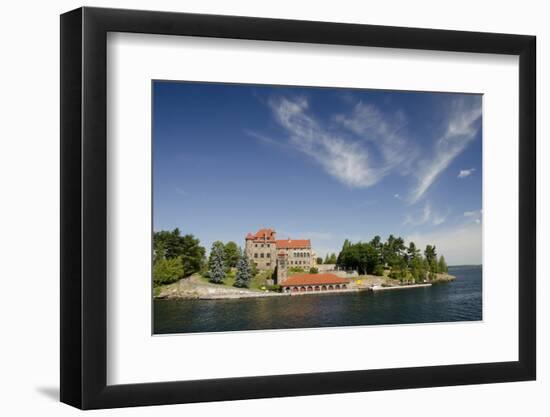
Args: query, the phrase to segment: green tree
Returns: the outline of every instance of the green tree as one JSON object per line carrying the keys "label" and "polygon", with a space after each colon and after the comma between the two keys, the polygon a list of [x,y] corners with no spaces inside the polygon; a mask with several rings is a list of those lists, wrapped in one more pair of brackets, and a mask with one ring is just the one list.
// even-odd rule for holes
{"label": "green tree", "polygon": [[379,276],[383,276],[384,274],[384,268],[382,264],[380,263],[376,265],[373,271],[373,275]]}
{"label": "green tree", "polygon": [[251,267],[251,271],[252,277],[255,277],[259,272],[259,270],[257,268],[257,264],[254,262],[249,260],[249,263]]}
{"label": "green tree", "polygon": [[180,257],[170,258],[158,257],[153,265],[153,282],[155,286],[172,283],[183,277],[184,271],[182,260]]}
{"label": "green tree", "polygon": [[154,250],[158,252],[162,252],[165,258],[174,258],[182,254],[183,251],[181,243],[181,236],[180,231],[177,227],[172,231],[159,231],[154,233],[153,238],[153,244]]}
{"label": "green tree", "polygon": [[375,269],[380,263],[380,254],[371,243],[357,242],[359,243],[347,245],[340,253],[338,259],[338,266],[347,270],[355,270],[360,274],[373,274]]}
{"label": "green tree", "polygon": [[375,236],[370,242],[366,243],[361,242],[353,243],[346,239],[343,247],[337,258],[337,264],[339,268],[347,270],[355,270],[360,274],[371,274],[384,276],[385,265],[391,269],[389,277],[405,282],[423,282],[427,279],[435,279],[437,271],[446,269],[448,266],[438,263],[435,245],[427,245],[424,257],[414,243],[410,242],[407,247],[401,237],[390,235],[386,242],[382,242],[379,236]]}
{"label": "green tree", "polygon": [[309,272],[311,274],[317,274],[319,272],[318,268],[314,267],[310,267]]}
{"label": "green tree", "polygon": [[426,278],[426,274],[427,270],[424,260],[420,254],[410,259],[410,271],[413,279],[415,283],[419,283],[423,282]]}
{"label": "green tree", "polygon": [[381,250],[382,260],[383,264],[387,265],[393,268],[400,264],[400,258],[404,257],[405,251],[404,240],[400,237],[395,237],[391,234],[383,245]]}
{"label": "green tree", "polygon": [[400,280],[402,282],[407,282],[409,279],[409,273],[405,257],[400,257],[395,260],[391,271],[389,277]]}
{"label": "green tree", "polygon": [[431,245],[427,245],[425,251],[424,250],[424,255],[426,259],[430,265],[435,261],[437,257],[436,252],[436,247]]}
{"label": "green tree", "polygon": [[438,265],[438,271],[441,273],[447,273],[448,271],[448,267],[446,263],[445,259],[443,255],[442,254],[439,258]]}
{"label": "green tree", "polygon": [[215,241],[212,245],[209,256],[208,263],[208,267],[210,271],[213,269],[213,265],[215,257],[218,251],[222,253],[222,259],[225,255],[225,245],[220,241]]}
{"label": "green tree", "polygon": [[182,251],[181,256],[184,269],[187,275],[190,275],[199,272],[202,268],[204,264],[205,260],[205,248],[200,245],[200,241],[191,234],[187,234],[182,237],[181,243]]}
{"label": "green tree", "polygon": [[200,246],[200,241],[190,234],[182,236],[180,230],[177,228],[171,231],[158,231],[153,234],[153,246],[154,262],[158,258],[158,254],[162,252],[163,258],[170,259],[180,257],[183,264],[184,270],[186,275],[191,275],[201,270],[204,264],[205,252],[204,247]]}
{"label": "green tree", "polygon": [[417,249],[415,244],[414,242],[410,242],[408,247],[406,250],[406,259],[408,266],[412,268],[412,264],[418,257],[422,257],[421,256],[420,250]]}
{"label": "green tree", "polygon": [[238,262],[240,258],[240,248],[235,242],[231,241],[225,244],[224,249],[224,260],[227,268],[231,268],[236,267]]}
{"label": "green tree", "polygon": [[316,262],[318,265],[323,264],[323,258],[321,257],[317,257]]}
{"label": "green tree", "polygon": [[340,255],[344,254],[346,251],[346,250],[350,249],[352,244],[350,243],[352,242],[347,239],[345,239],[342,249],[337,259],[336,264],[338,268],[345,268],[344,264],[343,266],[343,261],[340,259]]}
{"label": "green tree", "polygon": [[325,262],[325,263],[330,264],[336,264],[337,262],[337,255],[334,253],[330,254],[327,254],[327,258]]}
{"label": "green tree", "polygon": [[436,247],[431,245],[427,245],[424,254],[428,267],[429,275],[430,279],[434,279],[436,274],[438,270],[437,259]]}
{"label": "green tree", "polygon": [[246,253],[244,255],[240,256],[237,265],[237,272],[235,277],[235,281],[234,285],[235,287],[248,288],[250,284],[252,277],[252,273],[250,263]]}
{"label": "green tree", "polygon": [[211,249],[210,260],[209,264],[210,270],[210,281],[217,284],[222,284],[226,276],[225,266],[224,259],[224,247],[223,243],[220,245],[221,242],[214,242]]}

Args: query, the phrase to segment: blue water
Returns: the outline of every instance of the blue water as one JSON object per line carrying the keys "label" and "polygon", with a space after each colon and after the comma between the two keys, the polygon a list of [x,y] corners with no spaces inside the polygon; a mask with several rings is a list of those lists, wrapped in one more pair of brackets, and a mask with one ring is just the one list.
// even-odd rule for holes
{"label": "blue water", "polygon": [[247,330],[304,328],[368,325],[471,321],[482,320],[482,266],[459,266],[449,268],[449,273],[458,277],[453,282],[436,284],[430,287],[374,292],[363,292],[339,294],[320,294],[290,297],[272,297],[228,300],[154,300],[154,334],[236,331]]}

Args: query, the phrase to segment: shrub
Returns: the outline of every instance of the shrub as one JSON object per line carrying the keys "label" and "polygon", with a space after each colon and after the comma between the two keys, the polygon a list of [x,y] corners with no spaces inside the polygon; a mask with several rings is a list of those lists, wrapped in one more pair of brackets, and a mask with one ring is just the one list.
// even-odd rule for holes
{"label": "shrub", "polygon": [[318,268],[314,267],[312,267],[309,269],[309,273],[312,274],[317,274],[319,272]]}
{"label": "shrub", "polygon": [[153,266],[153,281],[154,285],[159,285],[168,284],[174,282],[183,277],[184,272],[183,263],[181,257],[177,257],[175,258],[161,258],[157,259]]}
{"label": "shrub", "polygon": [[269,291],[277,292],[281,292],[282,288],[281,285],[276,284],[274,285],[269,285],[264,287]]}

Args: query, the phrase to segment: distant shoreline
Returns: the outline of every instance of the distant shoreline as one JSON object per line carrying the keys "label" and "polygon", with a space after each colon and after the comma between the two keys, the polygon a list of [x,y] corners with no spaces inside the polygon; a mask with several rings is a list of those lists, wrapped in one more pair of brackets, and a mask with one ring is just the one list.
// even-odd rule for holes
{"label": "distant shoreline", "polygon": [[449,265],[448,268],[468,267],[481,267],[484,265],[480,264],[462,264],[460,265]]}

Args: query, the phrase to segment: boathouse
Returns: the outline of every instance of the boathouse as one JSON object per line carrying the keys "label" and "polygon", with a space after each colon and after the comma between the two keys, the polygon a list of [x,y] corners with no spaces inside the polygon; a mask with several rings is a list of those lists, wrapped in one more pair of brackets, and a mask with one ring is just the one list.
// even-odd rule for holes
{"label": "boathouse", "polygon": [[350,285],[350,280],[348,279],[342,278],[330,273],[322,273],[320,274],[298,274],[290,276],[287,278],[280,284],[284,292],[297,293],[308,292],[339,291],[348,289]]}

